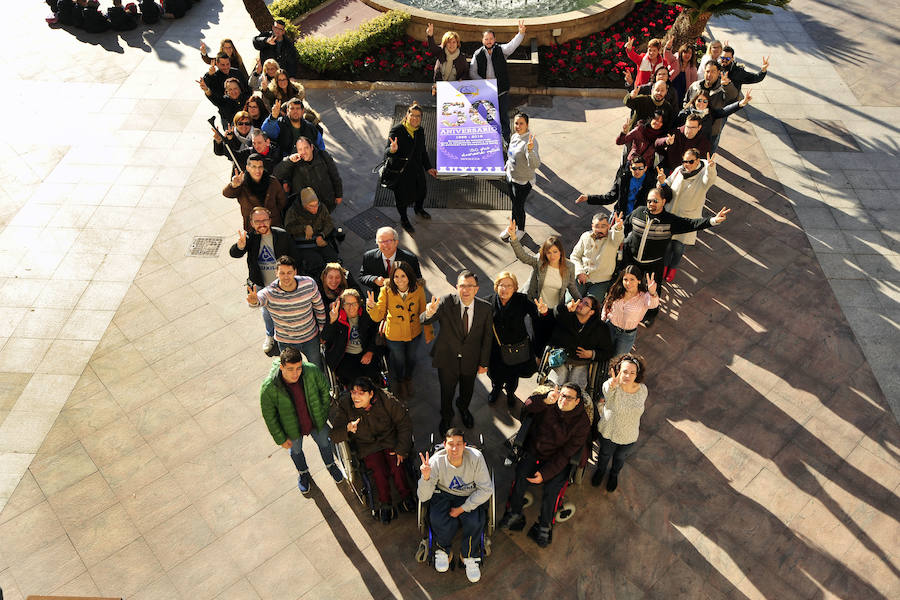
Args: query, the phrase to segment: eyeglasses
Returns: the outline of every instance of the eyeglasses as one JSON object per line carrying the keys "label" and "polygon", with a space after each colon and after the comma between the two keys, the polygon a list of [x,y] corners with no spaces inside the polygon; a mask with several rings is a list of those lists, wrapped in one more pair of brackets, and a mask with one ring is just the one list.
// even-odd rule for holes
{"label": "eyeglasses", "polygon": [[466,289],[477,288],[478,286],[474,284],[457,284],[457,287],[461,289]]}
{"label": "eyeglasses", "polygon": [[239,126],[250,126],[252,122],[248,121],[241,121],[236,124]]}
{"label": "eyeglasses", "polygon": [[647,168],[643,165],[632,165],[631,164],[630,169],[634,171],[642,171],[646,169]]}

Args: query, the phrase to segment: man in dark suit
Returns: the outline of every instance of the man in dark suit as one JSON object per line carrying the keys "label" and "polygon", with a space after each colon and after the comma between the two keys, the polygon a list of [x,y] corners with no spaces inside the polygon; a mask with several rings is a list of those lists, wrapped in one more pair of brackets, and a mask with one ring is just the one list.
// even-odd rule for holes
{"label": "man in dark suit", "polygon": [[[297,252],[293,238],[283,229],[271,226],[271,218],[269,210],[260,206],[251,210],[250,221],[254,231],[249,233],[241,229],[239,235],[239,240],[231,246],[229,253],[234,259],[246,255],[248,268],[248,287],[251,283],[259,289],[264,288],[276,279],[276,259],[287,254],[296,260]],[[264,352],[271,356],[277,349],[274,338],[274,324],[267,308],[263,307],[262,311],[266,332],[266,339],[263,345]]]}
{"label": "man in dark suit", "polygon": [[459,394],[457,401],[463,423],[468,429],[474,426],[474,417],[468,409],[471,399],[477,374],[486,372],[490,356],[492,332],[492,309],[488,302],[476,297],[478,289],[477,275],[470,270],[462,270],[457,279],[457,293],[445,295],[439,299],[434,297],[420,317],[423,324],[440,323],[439,331],[431,351],[433,366],[437,368],[441,391],[441,414],[440,431],[442,435],[450,426],[453,418],[452,400],[458,384]]}
{"label": "man in dark suit", "polygon": [[376,237],[377,249],[369,250],[364,254],[358,280],[377,294],[388,276],[389,269],[395,262],[400,261],[410,264],[418,280],[422,278],[418,258],[412,253],[398,247],[397,231],[390,227],[383,227],[377,230]]}

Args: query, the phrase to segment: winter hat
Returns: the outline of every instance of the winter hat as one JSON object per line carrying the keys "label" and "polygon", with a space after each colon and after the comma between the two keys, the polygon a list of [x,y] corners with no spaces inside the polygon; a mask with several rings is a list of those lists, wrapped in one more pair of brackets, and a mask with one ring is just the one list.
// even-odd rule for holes
{"label": "winter hat", "polygon": [[301,204],[305,207],[309,204],[314,201],[318,201],[317,195],[313,188],[309,187],[306,187],[301,190],[300,195]]}

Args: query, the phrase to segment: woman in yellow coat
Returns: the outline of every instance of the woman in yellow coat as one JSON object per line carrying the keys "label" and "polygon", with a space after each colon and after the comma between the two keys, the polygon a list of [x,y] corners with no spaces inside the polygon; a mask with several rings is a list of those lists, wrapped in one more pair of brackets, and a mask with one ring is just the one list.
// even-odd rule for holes
{"label": "woman in yellow coat", "polygon": [[421,325],[419,316],[426,311],[426,301],[424,287],[416,281],[415,271],[411,265],[399,260],[393,266],[389,281],[383,286],[376,301],[373,292],[368,292],[366,306],[369,316],[376,322],[384,320],[384,335],[389,353],[388,359],[391,382],[396,392],[405,397],[410,397],[412,375],[421,338],[424,328],[427,342],[433,337],[433,327]]}

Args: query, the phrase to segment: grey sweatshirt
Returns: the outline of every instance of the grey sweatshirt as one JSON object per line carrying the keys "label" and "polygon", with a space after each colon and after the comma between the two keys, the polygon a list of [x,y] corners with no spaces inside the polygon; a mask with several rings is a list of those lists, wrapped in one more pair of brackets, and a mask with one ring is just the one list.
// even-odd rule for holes
{"label": "grey sweatshirt", "polygon": [[506,170],[508,180],[512,181],[521,185],[528,183],[534,184],[536,180],[535,171],[539,168],[541,163],[538,148],[538,140],[534,139],[534,148],[529,152],[527,148],[528,140],[531,135],[529,131],[523,136],[513,132],[508,147]]}
{"label": "grey sweatshirt", "polygon": [[434,493],[436,486],[440,492],[460,496],[469,496],[461,506],[465,512],[470,512],[488,500],[493,492],[493,483],[488,468],[481,452],[471,447],[466,447],[463,454],[463,461],[461,466],[457,468],[450,464],[447,455],[446,450],[442,449],[429,458],[431,473],[427,481],[423,478],[419,478],[417,491],[419,500],[424,502],[430,499]]}

